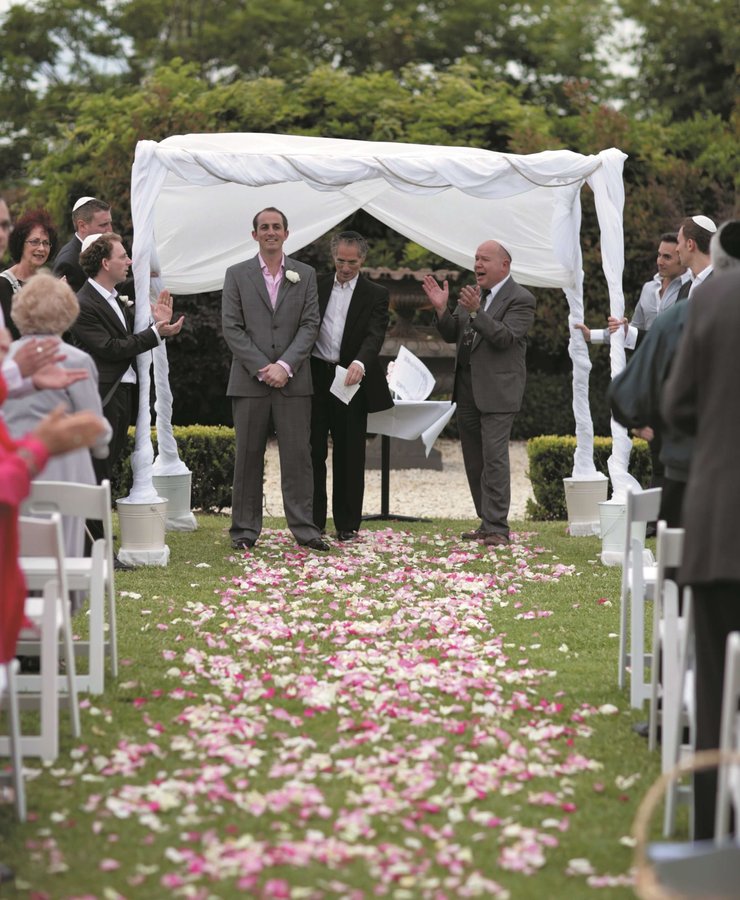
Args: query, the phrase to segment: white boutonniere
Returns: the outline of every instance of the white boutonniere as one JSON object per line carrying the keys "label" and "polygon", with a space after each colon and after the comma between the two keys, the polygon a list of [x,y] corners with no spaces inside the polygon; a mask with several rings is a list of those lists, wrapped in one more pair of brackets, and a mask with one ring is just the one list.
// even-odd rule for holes
{"label": "white boutonniere", "polygon": [[285,275],[286,279],[293,284],[296,284],[301,281],[299,273],[293,270],[286,270]]}
{"label": "white boutonniere", "polygon": [[119,301],[126,307],[130,307],[134,305],[133,301],[129,299],[128,295],[118,295]]}

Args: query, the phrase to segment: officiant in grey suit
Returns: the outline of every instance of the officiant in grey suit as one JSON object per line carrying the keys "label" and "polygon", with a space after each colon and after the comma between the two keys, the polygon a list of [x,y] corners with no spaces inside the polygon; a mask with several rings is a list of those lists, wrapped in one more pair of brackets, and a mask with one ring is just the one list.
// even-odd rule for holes
{"label": "officiant in grey suit", "polygon": [[[389,295],[387,289],[368,280],[359,273],[369,250],[365,237],[354,231],[344,231],[332,236],[331,249],[335,271],[318,279],[318,289],[321,326],[311,359],[314,390],[312,405],[311,440],[314,485],[313,512],[315,525],[323,530],[326,524],[327,512],[326,462],[328,453],[328,435],[332,437],[332,512],[337,539],[343,542],[357,539],[361,521],[364,492],[367,413],[391,408],[393,403],[387,381],[378,359],[382,347],[389,318]],[[347,371],[343,381],[346,386],[358,385],[358,390],[347,405],[330,392],[338,364]]]}
{"label": "officiant in grey suit", "polygon": [[222,322],[224,337],[233,355],[227,392],[232,404],[236,443],[230,536],[235,550],[253,548],[262,530],[264,456],[269,433],[274,429],[278,442],[283,500],[288,526],[299,544],[321,552],[329,549],[313,521],[312,503],[313,483],[310,450],[310,426],[312,383],[309,356],[317,336],[320,322],[315,271],[309,266],[284,255],[283,245],[289,234],[287,218],[282,212],[270,206],[254,216],[252,236],[260,248],[257,256],[227,268],[222,295]]}
{"label": "officiant in grey suit", "polygon": [[510,504],[509,440],[514,419],[521,406],[526,380],[526,336],[534,320],[535,299],[529,291],[515,282],[510,273],[511,255],[498,241],[488,240],[476,249],[474,269],[477,285],[466,285],[460,292],[457,304],[450,304],[448,282],[441,287],[431,274],[424,278],[423,287],[438,316],[437,326],[444,340],[457,343],[453,398],[457,404],[457,419],[466,474],[480,524],[474,531],[463,533],[463,539],[478,540],[489,546],[506,545],[509,541],[508,515]]}

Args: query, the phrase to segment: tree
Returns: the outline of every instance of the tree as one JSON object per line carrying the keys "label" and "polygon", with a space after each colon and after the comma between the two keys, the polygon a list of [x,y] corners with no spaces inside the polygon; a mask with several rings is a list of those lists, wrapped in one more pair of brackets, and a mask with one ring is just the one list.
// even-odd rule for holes
{"label": "tree", "polygon": [[692,0],[688,3],[677,0],[622,0],[622,9],[640,26],[633,44],[639,72],[629,83],[636,102],[634,106],[637,113],[656,112],[673,121],[688,119],[695,113],[715,113],[727,122],[738,104],[737,62],[740,57],[740,30],[737,25],[738,10],[736,0]]}

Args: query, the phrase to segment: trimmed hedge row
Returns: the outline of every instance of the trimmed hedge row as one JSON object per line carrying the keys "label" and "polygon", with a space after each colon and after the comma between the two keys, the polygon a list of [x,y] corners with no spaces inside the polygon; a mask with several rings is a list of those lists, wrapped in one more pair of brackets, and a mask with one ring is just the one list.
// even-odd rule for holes
{"label": "trimmed hedge row", "polygon": [[[537,520],[567,520],[563,478],[572,476],[573,461],[576,445],[576,437],[548,435],[530,438],[527,443],[529,466],[529,475],[535,497],[534,501],[528,499],[527,510],[528,517]],[[630,474],[645,488],[650,482],[652,471],[648,442],[633,438],[629,464]],[[611,453],[612,439],[605,437],[594,437],[594,461],[596,469],[608,477],[607,460]]]}
{"label": "trimmed hedge row", "polygon": [[[234,429],[223,426],[173,426],[173,433],[177,442],[181,459],[192,472],[192,505],[194,509],[219,511],[231,505],[234,458]],[[536,520],[567,520],[563,482],[563,478],[571,476],[576,442],[575,437],[550,435],[530,438],[527,444],[530,478],[536,500],[528,500],[527,515]],[[134,430],[130,428],[127,447],[113,475],[112,494],[114,500],[129,495],[132,482],[130,457],[134,447]],[[651,477],[651,462],[647,442],[634,438],[630,460],[630,472],[644,488],[648,485]],[[608,476],[607,461],[611,451],[612,438],[594,437],[594,458],[596,469]],[[152,438],[156,456],[157,440],[153,429]]]}
{"label": "trimmed hedge row", "polygon": [[[173,426],[173,433],[178,445],[180,458],[192,473],[192,485],[191,504],[194,509],[218,511],[231,506],[234,459],[234,429],[224,426],[195,426]],[[132,483],[131,457],[134,447],[134,429],[130,428],[127,446],[113,474],[112,481],[112,496],[114,501],[129,494]],[[157,447],[156,432],[152,429],[152,439],[156,457]]]}

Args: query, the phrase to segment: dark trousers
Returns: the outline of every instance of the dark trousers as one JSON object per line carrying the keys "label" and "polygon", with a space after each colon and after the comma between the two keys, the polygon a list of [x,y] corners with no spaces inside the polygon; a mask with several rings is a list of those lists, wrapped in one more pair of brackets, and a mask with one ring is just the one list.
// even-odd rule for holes
{"label": "dark trousers", "polygon": [[286,397],[281,390],[273,389],[268,393],[257,397],[231,397],[235,431],[235,459],[230,536],[233,542],[245,537],[256,541],[261,532],[263,520],[263,485],[264,457],[268,437],[274,428],[278,443],[283,503],[288,526],[299,544],[304,544],[320,536],[313,523],[311,503],[312,493],[312,478],[309,446],[310,424],[310,396]]}
{"label": "dark trousers", "polygon": [[[103,409],[104,415],[112,427],[113,432],[109,446],[109,456],[101,459],[93,457],[92,461],[97,483],[101,484],[103,480],[107,479],[112,482],[113,472],[126,447],[128,429],[133,420],[134,410],[136,406],[138,385],[120,383]],[[102,523],[98,520],[86,520],[87,528],[93,540],[104,537]],[[99,384],[99,390],[102,398],[105,398],[113,384]],[[86,542],[86,554],[90,551]]]}
{"label": "dark trousers", "polygon": [[[726,645],[727,636],[734,631],[740,631],[740,582],[719,582],[711,584],[693,586],[696,651],[696,705],[697,725],[696,750],[715,749],[719,746]],[[713,769],[706,772],[696,773],[694,777],[694,826],[696,839],[711,838],[714,834],[717,782],[717,771]]]}
{"label": "dark trousers", "polygon": [[[111,480],[116,464],[123,454],[126,444],[128,429],[132,423],[137,395],[137,385],[120,383],[103,409],[103,414],[110,424],[113,432],[109,446],[109,454],[107,458],[101,459],[93,458],[93,466],[98,484],[107,478]],[[113,385],[101,384],[98,388],[103,399]]]}
{"label": "dark trousers", "polygon": [[659,518],[666,521],[668,527],[674,528],[683,526],[682,507],[687,482],[677,480],[664,476],[663,479],[661,501],[659,513]]}
{"label": "dark trousers", "polygon": [[311,430],[311,453],[313,469],[313,515],[316,526],[322,531],[326,526],[328,503],[326,484],[327,473],[328,437],[332,437],[332,514],[336,531],[355,531],[360,529],[364,493],[367,408],[362,388],[356,393],[349,405],[343,403],[329,392],[335,373],[336,366],[312,357],[311,365],[314,393],[312,399]]}
{"label": "dark trousers", "polygon": [[509,535],[508,516],[510,504],[510,478],[509,441],[515,413],[483,413],[476,407],[472,390],[472,379],[470,366],[456,368],[455,395],[457,406],[457,419],[466,474],[476,511],[481,520],[483,531]]}

